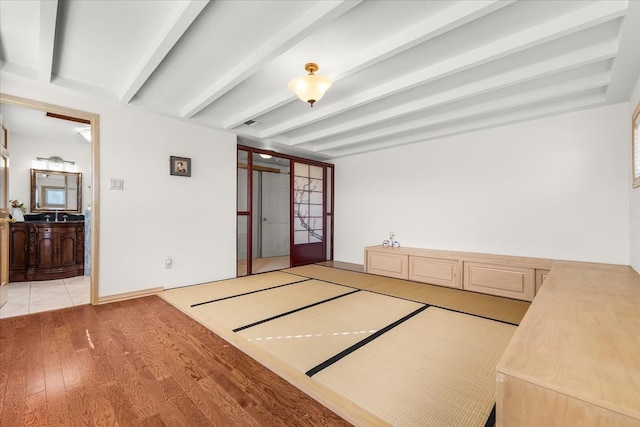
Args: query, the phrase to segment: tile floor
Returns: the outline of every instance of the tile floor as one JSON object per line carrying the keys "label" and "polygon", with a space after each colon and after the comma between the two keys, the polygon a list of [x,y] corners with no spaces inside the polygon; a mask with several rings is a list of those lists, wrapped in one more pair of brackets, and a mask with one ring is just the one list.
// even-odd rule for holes
{"label": "tile floor", "polygon": [[90,300],[90,276],[78,276],[72,278],[47,281],[21,282],[12,282],[8,284],[8,301],[0,310],[0,319],[32,313],[48,311],[78,305],[89,304]]}

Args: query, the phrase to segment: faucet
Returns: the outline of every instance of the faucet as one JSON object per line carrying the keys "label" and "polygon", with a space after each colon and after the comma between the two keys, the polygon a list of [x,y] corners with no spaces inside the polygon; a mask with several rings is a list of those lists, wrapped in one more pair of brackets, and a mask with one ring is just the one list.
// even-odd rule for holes
{"label": "faucet", "polygon": [[47,214],[46,216],[45,214],[45,218],[48,223],[50,218],[50,215]]}
{"label": "faucet", "polygon": [[63,215],[63,221],[66,222],[68,218],[68,215],[64,214],[66,215]]}
{"label": "faucet", "polygon": [[54,221],[57,222],[58,222],[58,212],[60,211],[56,210],[55,211],[55,217]]}

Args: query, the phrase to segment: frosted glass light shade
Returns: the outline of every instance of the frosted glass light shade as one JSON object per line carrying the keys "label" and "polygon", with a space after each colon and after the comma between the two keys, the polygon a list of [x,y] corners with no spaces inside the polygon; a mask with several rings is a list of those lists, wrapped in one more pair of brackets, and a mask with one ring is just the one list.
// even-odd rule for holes
{"label": "frosted glass light shade", "polygon": [[314,74],[318,69],[317,64],[311,63],[307,63],[304,68],[310,73],[304,76],[298,77],[290,81],[288,85],[289,89],[297,95],[302,100],[309,103],[311,106],[323,97],[325,93],[332,85],[331,79],[325,76],[321,76]]}

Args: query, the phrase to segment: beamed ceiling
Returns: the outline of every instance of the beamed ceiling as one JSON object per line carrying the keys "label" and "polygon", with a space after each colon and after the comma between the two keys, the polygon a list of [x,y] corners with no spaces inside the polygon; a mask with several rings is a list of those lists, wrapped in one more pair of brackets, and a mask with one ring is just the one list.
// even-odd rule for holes
{"label": "beamed ceiling", "polygon": [[[588,108],[626,101],[640,75],[640,1],[478,1],[326,1],[237,1],[225,0],[203,1],[98,1],[24,1],[0,0],[0,77],[10,75],[87,93],[172,118],[237,134],[241,143],[322,160],[388,148]],[[333,87],[312,109],[287,89],[290,79],[305,74],[304,63],[318,62],[319,73],[333,78]]]}

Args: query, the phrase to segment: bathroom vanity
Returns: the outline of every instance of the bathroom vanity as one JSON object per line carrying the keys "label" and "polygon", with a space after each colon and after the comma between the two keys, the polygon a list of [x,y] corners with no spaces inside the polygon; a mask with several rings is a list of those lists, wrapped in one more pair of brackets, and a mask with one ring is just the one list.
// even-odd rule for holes
{"label": "bathroom vanity", "polygon": [[9,282],[49,280],[67,278],[84,274],[84,220],[74,220],[72,221],[29,221],[12,223],[10,227],[10,253]]}

